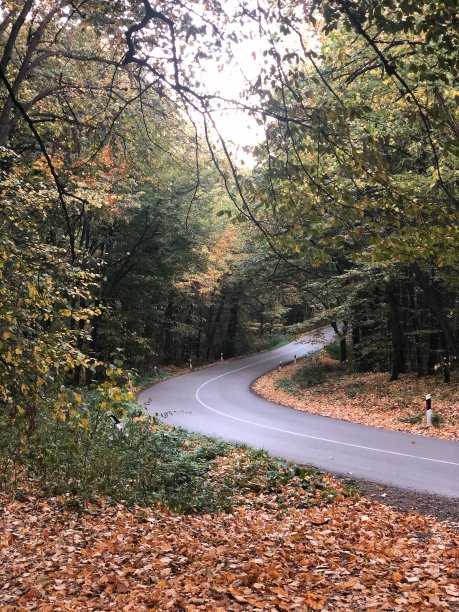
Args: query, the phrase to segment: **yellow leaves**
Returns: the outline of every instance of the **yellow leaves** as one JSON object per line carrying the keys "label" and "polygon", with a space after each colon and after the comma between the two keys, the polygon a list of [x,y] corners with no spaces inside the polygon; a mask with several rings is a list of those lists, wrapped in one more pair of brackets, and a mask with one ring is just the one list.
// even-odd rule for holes
{"label": "yellow leaves", "polygon": [[89,425],[89,420],[86,418],[82,418],[81,420],[80,418],[79,425],[84,429],[88,429],[90,424]]}

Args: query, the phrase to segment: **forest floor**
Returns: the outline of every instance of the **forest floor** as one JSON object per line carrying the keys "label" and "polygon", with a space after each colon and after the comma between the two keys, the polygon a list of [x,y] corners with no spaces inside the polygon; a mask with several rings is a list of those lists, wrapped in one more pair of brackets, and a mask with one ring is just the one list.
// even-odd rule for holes
{"label": "forest floor", "polygon": [[[412,512],[404,514],[378,502],[360,498],[330,476],[315,476],[306,491],[291,481],[275,491],[246,491],[240,494],[231,512],[208,515],[179,515],[165,509],[126,508],[122,505],[94,504],[79,513],[66,507],[63,498],[42,499],[30,493],[19,501],[0,493],[0,611],[5,612],[29,610],[56,612],[63,610],[117,610],[141,612],[145,610],[204,611],[224,612],[230,610],[309,611],[359,610],[376,611],[454,610],[459,606],[459,583],[457,576],[459,537],[457,526]],[[228,458],[220,458],[215,471],[224,473],[229,467]]]}
{"label": "forest floor", "polygon": [[[459,441],[459,383],[444,384],[437,375],[420,378],[412,375],[401,375],[398,381],[388,382],[388,373],[350,373],[338,362],[322,354],[319,358],[298,360],[296,364],[289,364],[283,367],[281,371],[275,370],[259,378],[252,386],[252,390],[263,398],[301,411],[372,426]],[[424,398],[427,393],[432,394],[432,411],[438,420],[438,426],[427,428],[424,407]]]}

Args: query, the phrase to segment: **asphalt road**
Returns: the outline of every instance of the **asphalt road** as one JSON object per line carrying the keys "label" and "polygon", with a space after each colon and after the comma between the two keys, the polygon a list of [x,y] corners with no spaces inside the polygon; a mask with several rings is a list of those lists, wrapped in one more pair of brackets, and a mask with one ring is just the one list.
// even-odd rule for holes
{"label": "asphalt road", "polygon": [[[274,455],[303,464],[310,464],[329,471],[385,484],[452,497],[459,497],[459,443],[400,432],[390,431],[304,413],[269,402],[251,393],[250,386],[253,380],[277,366],[280,361],[284,363],[317,350],[326,338],[318,343],[309,335],[303,339],[274,350],[248,357],[230,360],[165,381],[147,389],[140,394],[139,401],[151,414],[157,414],[168,423],[191,431],[243,442],[267,450]],[[333,337],[332,329],[322,332],[328,338]]]}

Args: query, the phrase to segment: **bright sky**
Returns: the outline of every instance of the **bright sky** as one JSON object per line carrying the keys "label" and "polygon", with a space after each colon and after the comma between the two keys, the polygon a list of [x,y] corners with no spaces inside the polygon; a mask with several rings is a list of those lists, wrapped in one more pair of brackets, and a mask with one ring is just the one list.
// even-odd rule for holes
{"label": "bright sky", "polygon": [[[211,63],[202,78],[208,86],[210,91],[218,90],[223,98],[239,100],[243,92],[247,87],[249,82],[254,83],[257,79],[260,72],[260,66],[258,62],[260,55],[260,41],[252,40],[240,44],[237,49],[237,60],[220,71],[215,63]],[[237,157],[247,163],[253,162],[251,156],[243,152],[242,148],[246,146],[254,146],[264,138],[263,128],[258,125],[255,119],[240,109],[227,109],[223,111],[214,113],[214,118],[220,132],[225,140],[236,145]],[[253,57],[255,52],[257,60]]]}
{"label": "bright sky", "polygon": [[[270,44],[266,36],[261,39],[256,24],[253,22],[246,25],[245,31],[246,39],[232,46],[232,52],[235,58],[220,72],[216,62],[208,61],[205,70],[200,76],[206,90],[213,93],[219,91],[223,98],[237,100],[241,99],[241,94],[250,84],[254,84],[263,70],[264,64],[263,51],[268,49]],[[215,112],[213,116],[220,132],[227,142],[232,142],[238,159],[249,165],[254,163],[252,156],[243,151],[243,147],[251,147],[264,140],[264,130],[255,120],[242,110],[237,109]],[[300,43],[296,34],[292,33],[286,36],[282,36],[282,42],[276,43],[277,50],[282,54],[288,49],[299,49]],[[308,44],[317,48],[317,42],[312,35]],[[227,0],[225,8],[234,4],[235,0]],[[254,95],[252,102],[259,103]]]}

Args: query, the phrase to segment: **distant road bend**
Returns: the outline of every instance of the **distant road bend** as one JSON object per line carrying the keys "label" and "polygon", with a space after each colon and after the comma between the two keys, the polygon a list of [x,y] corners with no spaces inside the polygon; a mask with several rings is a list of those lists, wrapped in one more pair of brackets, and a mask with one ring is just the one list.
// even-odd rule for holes
{"label": "distant road bend", "polygon": [[327,328],[318,342],[312,333],[299,340],[277,349],[248,357],[234,359],[164,381],[140,393],[139,401],[151,414],[160,413],[167,423],[185,428],[190,431],[216,436],[228,440],[237,440],[268,451],[274,455],[303,464],[310,464],[325,470],[385,484],[452,497],[459,497],[459,442],[449,441],[371,427],[305,413],[269,402],[251,393],[250,386],[255,379],[278,365],[314,352],[333,336],[333,331]]}

